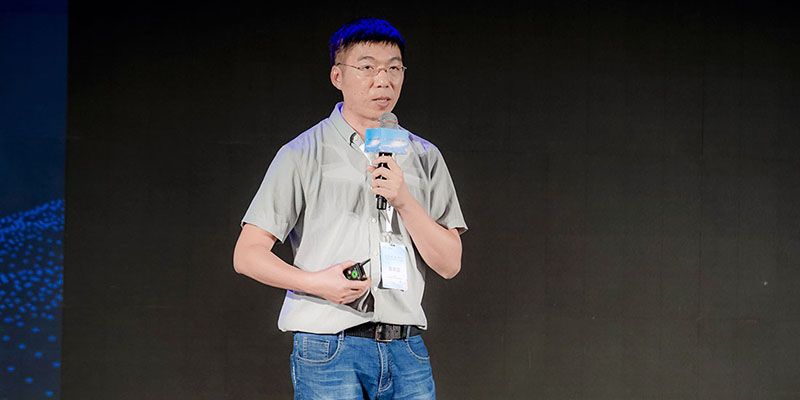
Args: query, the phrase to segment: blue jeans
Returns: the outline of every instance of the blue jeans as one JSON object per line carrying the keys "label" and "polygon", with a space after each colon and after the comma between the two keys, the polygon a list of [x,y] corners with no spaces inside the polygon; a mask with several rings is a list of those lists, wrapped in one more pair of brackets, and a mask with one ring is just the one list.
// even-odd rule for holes
{"label": "blue jeans", "polygon": [[388,342],[379,342],[373,339],[338,334],[326,335],[295,332],[291,357],[291,372],[294,390],[294,399],[299,400],[361,400],[366,399],[375,400],[396,399],[431,400],[435,399],[435,387],[427,349],[420,335]]}

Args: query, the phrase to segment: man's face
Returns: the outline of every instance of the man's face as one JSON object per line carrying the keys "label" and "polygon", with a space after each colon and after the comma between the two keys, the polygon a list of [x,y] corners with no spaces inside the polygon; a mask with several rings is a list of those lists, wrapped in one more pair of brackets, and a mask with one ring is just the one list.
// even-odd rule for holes
{"label": "man's face", "polygon": [[[339,56],[331,70],[331,81],[343,94],[345,118],[356,118],[358,124],[368,125],[376,125],[379,117],[383,113],[392,111],[398,100],[402,87],[404,75],[402,68],[402,60],[399,48],[395,44],[373,43],[358,43]],[[377,71],[377,75],[368,71]]]}

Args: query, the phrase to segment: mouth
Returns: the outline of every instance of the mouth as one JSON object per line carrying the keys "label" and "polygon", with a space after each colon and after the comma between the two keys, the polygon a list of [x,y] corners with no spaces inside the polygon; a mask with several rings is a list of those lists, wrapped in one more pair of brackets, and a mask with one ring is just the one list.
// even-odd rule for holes
{"label": "mouth", "polygon": [[391,102],[391,98],[387,97],[378,97],[373,99],[373,101],[377,103],[379,105],[384,107],[389,105]]}

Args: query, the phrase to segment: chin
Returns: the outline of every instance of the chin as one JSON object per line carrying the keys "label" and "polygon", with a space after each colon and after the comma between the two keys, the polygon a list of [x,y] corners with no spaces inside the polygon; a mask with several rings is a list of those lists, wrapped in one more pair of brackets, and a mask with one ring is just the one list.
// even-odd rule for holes
{"label": "chin", "polygon": [[394,109],[395,105],[396,104],[390,104],[384,107],[378,107],[378,115],[380,115],[386,112],[390,112]]}
{"label": "chin", "polygon": [[376,122],[380,117],[381,115],[387,112],[391,112],[393,108],[389,107],[385,107],[387,108],[380,108],[376,110],[375,111],[372,115],[372,116]]}

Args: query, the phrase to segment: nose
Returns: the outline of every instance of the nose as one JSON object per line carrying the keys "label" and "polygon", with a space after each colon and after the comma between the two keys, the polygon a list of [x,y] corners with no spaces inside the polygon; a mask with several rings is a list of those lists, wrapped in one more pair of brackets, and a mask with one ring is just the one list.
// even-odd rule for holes
{"label": "nose", "polygon": [[387,68],[379,68],[377,73],[374,78],[375,82],[378,86],[388,86],[388,85],[390,81],[389,73]]}

